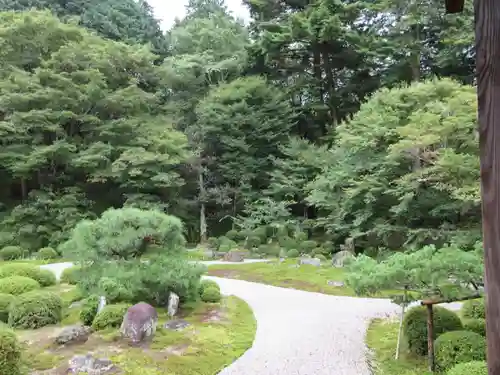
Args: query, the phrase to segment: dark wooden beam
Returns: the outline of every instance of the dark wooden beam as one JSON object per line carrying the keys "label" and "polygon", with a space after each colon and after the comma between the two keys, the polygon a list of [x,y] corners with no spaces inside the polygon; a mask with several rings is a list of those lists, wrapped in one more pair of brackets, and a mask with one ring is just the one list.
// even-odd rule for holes
{"label": "dark wooden beam", "polygon": [[474,0],[476,43],[476,71],[477,79],[479,136],[482,208],[482,219],[485,262],[486,320],[488,375],[500,375],[500,0]]}
{"label": "dark wooden beam", "polygon": [[463,11],[464,5],[464,0],[445,0],[446,12],[449,13],[458,13]]}

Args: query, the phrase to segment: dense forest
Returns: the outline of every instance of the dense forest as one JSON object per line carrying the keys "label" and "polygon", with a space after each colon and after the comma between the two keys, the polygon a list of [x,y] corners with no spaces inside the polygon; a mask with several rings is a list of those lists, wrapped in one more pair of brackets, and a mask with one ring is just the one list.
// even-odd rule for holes
{"label": "dense forest", "polygon": [[311,237],[338,246],[351,237],[357,249],[383,248],[397,250],[407,246],[437,242],[474,243],[480,234],[479,166],[474,79],[473,13],[471,8],[458,15],[446,15],[441,0],[244,0],[253,20],[247,27],[229,13],[222,0],[191,0],[185,17],[164,33],[146,2],[131,0],[0,0],[0,155],[1,201],[0,246],[19,245],[29,249],[60,245],[81,218],[94,218],[110,207],[157,208],[183,219],[190,243],[225,234],[229,229],[252,230],[262,225],[299,227]]}

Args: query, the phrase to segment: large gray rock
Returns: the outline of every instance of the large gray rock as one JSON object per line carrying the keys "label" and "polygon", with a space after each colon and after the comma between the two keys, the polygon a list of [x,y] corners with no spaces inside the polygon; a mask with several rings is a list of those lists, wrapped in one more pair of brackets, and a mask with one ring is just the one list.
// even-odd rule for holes
{"label": "large gray rock", "polygon": [[343,250],[339,252],[334,254],[332,258],[332,266],[339,268],[340,268],[344,267],[347,262],[354,259],[355,257],[353,253],[349,251],[345,250]]}
{"label": "large gray rock", "polygon": [[223,258],[224,261],[233,262],[243,262],[247,253],[243,251],[233,250],[231,250],[226,253]]}
{"label": "large gray rock", "polygon": [[77,355],[73,357],[69,360],[69,367],[66,373],[69,374],[77,374],[100,375],[108,374],[112,372],[115,372],[116,368],[112,362],[108,359],[104,358],[101,359],[93,357],[90,353],[85,355]]}
{"label": "large gray rock", "polygon": [[66,327],[59,333],[55,339],[55,343],[59,345],[82,343],[86,342],[93,330],[89,327],[86,327],[82,325],[74,325]]}
{"label": "large gray rock", "polygon": [[167,307],[168,315],[171,317],[175,316],[177,313],[179,306],[180,299],[178,295],[172,292],[170,292],[168,300],[168,309]]}
{"label": "large gray rock", "polygon": [[318,267],[322,266],[321,265],[321,260],[317,258],[300,258],[299,260],[299,264],[302,265],[312,265]]}
{"label": "large gray rock", "polygon": [[120,330],[121,334],[126,338],[132,341],[132,343],[138,343],[155,334],[158,320],[158,315],[153,306],[142,302],[130,307],[124,317]]}

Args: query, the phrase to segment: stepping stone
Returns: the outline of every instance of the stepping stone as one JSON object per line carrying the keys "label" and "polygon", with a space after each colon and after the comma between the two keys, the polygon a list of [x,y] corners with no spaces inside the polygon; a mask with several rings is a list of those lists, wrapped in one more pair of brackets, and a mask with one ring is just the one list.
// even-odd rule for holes
{"label": "stepping stone", "polygon": [[176,320],[168,321],[168,322],[164,324],[164,328],[166,329],[178,331],[182,330],[186,328],[191,325],[186,321],[181,319]]}

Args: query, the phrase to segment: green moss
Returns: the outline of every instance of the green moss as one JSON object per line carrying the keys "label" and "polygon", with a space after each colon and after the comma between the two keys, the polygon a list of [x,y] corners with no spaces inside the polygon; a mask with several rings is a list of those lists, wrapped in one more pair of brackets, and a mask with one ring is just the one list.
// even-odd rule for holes
{"label": "green moss", "polygon": [[64,357],[56,354],[43,351],[45,352],[37,353],[33,356],[29,356],[26,360],[29,366],[32,370],[36,370],[40,371],[47,370],[51,369],[59,365],[64,359]]}

